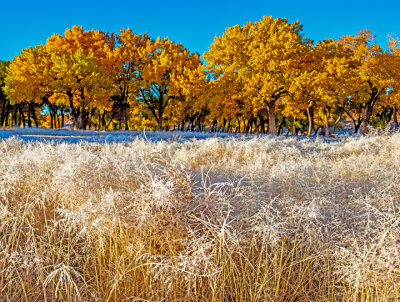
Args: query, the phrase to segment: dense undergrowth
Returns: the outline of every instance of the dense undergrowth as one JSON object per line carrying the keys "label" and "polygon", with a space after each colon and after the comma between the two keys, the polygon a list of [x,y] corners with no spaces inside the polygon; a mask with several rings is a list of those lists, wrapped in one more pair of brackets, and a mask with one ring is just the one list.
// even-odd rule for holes
{"label": "dense undergrowth", "polygon": [[247,140],[219,139],[185,142],[150,142],[139,140],[125,144],[71,144],[29,143],[11,139],[0,142],[0,291],[1,301],[398,301],[400,297],[400,134],[351,138],[329,143],[318,140],[262,137]]}

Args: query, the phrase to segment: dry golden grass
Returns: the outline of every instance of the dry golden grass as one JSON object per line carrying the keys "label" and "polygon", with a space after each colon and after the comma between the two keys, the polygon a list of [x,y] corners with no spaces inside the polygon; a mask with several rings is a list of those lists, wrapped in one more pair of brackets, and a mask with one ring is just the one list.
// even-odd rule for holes
{"label": "dry golden grass", "polygon": [[70,144],[26,143],[12,139],[0,142],[0,295],[2,301],[294,301],[398,301],[400,297],[400,134],[353,138],[332,142],[264,137],[245,140],[212,139],[182,143],[174,142],[149,142],[138,140],[128,144]]}

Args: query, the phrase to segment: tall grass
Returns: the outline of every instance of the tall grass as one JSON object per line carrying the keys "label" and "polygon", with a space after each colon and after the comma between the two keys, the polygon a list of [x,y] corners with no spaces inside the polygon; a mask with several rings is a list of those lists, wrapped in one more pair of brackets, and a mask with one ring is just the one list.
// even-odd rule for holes
{"label": "tall grass", "polygon": [[400,294],[400,134],[352,138],[328,143],[321,140],[271,138],[267,137],[242,140],[211,139],[184,143],[135,141],[128,144],[68,144],[28,143],[12,139],[0,142],[0,295],[2,301],[345,301],[399,301]]}

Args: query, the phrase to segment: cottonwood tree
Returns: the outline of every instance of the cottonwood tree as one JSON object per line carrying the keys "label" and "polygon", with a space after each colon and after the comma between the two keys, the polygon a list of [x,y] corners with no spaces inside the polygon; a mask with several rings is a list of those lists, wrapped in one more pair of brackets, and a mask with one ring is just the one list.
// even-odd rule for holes
{"label": "cottonwood tree", "polygon": [[[329,124],[329,119],[334,113],[338,114],[335,124],[339,122],[344,112],[344,106],[348,96],[353,78],[357,75],[356,70],[358,62],[353,58],[352,53],[349,49],[336,41],[332,39],[326,39],[316,44],[310,52],[307,62],[307,69],[296,81],[300,87],[295,91],[302,91],[301,86],[305,88],[308,100],[308,111],[312,107],[314,112],[318,114],[323,122],[324,134],[326,136],[330,135]],[[308,115],[309,123],[308,135],[311,135],[310,118]]]}
{"label": "cottonwood tree", "polygon": [[84,55],[79,49],[71,55],[67,55],[55,53],[51,53],[53,79],[49,83],[53,93],[59,97],[64,96],[66,103],[70,107],[72,116],[77,129],[86,129],[87,121],[87,115],[91,105],[99,107],[107,105],[108,93],[104,87],[109,85],[108,79],[103,76],[103,68],[97,64],[97,61],[93,54]]}
{"label": "cottonwood tree", "polygon": [[142,56],[140,66],[138,70],[138,87],[137,100],[150,110],[151,113],[157,122],[157,127],[160,132],[163,128],[163,120],[165,116],[165,109],[173,103],[185,101],[184,94],[182,87],[182,82],[185,78],[187,70],[196,69],[202,64],[197,53],[191,54],[188,49],[184,48],[182,44],[177,44],[167,38],[163,39],[159,38],[155,41],[148,40],[141,52]]}
{"label": "cottonwood tree", "polygon": [[172,102],[171,105],[166,108],[166,115],[169,120],[169,126],[173,126],[177,124],[181,124],[181,129],[183,129],[187,121],[192,132],[196,126],[200,130],[203,126],[205,116],[208,112],[205,104],[209,98],[209,82],[207,79],[207,74],[203,65],[200,60],[198,54],[190,61],[186,61],[186,66],[176,75],[174,82],[176,97],[180,102]]}
{"label": "cottonwood tree", "polygon": [[384,53],[383,58],[383,66],[382,71],[385,78],[387,82],[388,87],[387,94],[385,98],[385,103],[392,108],[392,113],[395,130],[398,128],[397,112],[400,105],[400,39],[392,35],[388,35],[388,43],[387,47],[389,51]]}
{"label": "cottonwood tree", "polygon": [[368,30],[362,30],[354,36],[344,36],[339,39],[339,42],[352,50],[353,58],[358,61],[357,72],[353,79],[353,87],[356,83],[359,86],[353,94],[352,100],[355,107],[362,107],[361,133],[367,133],[367,126],[371,124],[371,117],[376,104],[380,101],[381,97],[385,94],[388,87],[388,84],[386,80],[382,75],[382,68],[384,63],[383,58],[383,52],[380,46],[375,43],[375,36]]}
{"label": "cottonwood tree", "polygon": [[108,55],[114,47],[111,36],[100,31],[83,31],[82,27],[75,26],[71,29],[67,29],[64,36],[55,34],[47,40],[47,44],[23,50],[20,56],[15,57],[10,66],[10,71],[6,81],[6,90],[11,99],[16,102],[33,101],[44,101],[49,106],[69,106],[76,128],[85,130],[88,118],[88,110],[94,106],[98,108],[109,107],[110,85],[109,71],[113,65]]}
{"label": "cottonwood tree", "polygon": [[0,61],[0,100],[1,108],[0,125],[2,126],[4,125],[6,113],[9,106],[9,101],[7,97],[4,89],[5,87],[5,81],[7,74],[7,70],[9,66],[10,62],[8,61]]}
{"label": "cottonwood tree", "polygon": [[255,110],[265,108],[268,113],[268,134],[277,135],[276,118],[275,116],[278,102],[294,88],[293,84],[302,71],[303,65],[303,55],[311,45],[311,42],[302,35],[302,25],[297,21],[291,24],[285,19],[264,16],[260,21],[248,23],[242,26],[235,26],[227,29],[221,37],[216,37],[208,52],[203,55],[210,69],[215,70],[222,75],[230,74],[232,79],[239,80],[243,85],[243,93],[248,100],[252,102]]}
{"label": "cottonwood tree", "polygon": [[116,36],[118,44],[113,52],[112,57],[114,69],[112,72],[113,95],[111,100],[114,102],[114,107],[120,109],[125,130],[129,130],[128,119],[128,112],[131,105],[129,101],[134,99],[139,88],[140,77],[140,69],[145,63],[147,58],[144,52],[146,46],[150,41],[150,37],[146,34],[135,34],[129,28],[126,30],[122,29],[118,35]]}
{"label": "cottonwood tree", "polygon": [[227,127],[228,129],[231,122],[235,121],[239,128],[245,117],[247,117],[245,105],[251,105],[251,102],[245,102],[242,91],[242,87],[237,79],[232,79],[230,74],[219,75],[217,80],[213,79],[210,83],[209,88],[210,93],[208,106],[209,110],[209,117],[212,122],[213,120],[213,128],[217,127],[215,124],[219,118],[223,120],[223,128],[227,122],[228,123]]}
{"label": "cottonwood tree", "polygon": [[35,111],[35,107],[42,105],[44,100],[52,93],[48,85],[49,58],[44,45],[40,45],[35,47],[30,47],[21,51],[20,55],[15,57],[10,63],[6,77],[4,90],[8,97],[10,104],[24,106],[27,102],[28,106],[28,123],[30,123],[30,119],[32,115],[37,127],[37,121]]}
{"label": "cottonwood tree", "polygon": [[85,129],[88,118],[88,111],[91,105],[99,107],[109,107],[107,102],[111,94],[111,81],[110,76],[114,67],[113,62],[110,58],[114,47],[114,40],[112,34],[106,34],[101,31],[83,31],[82,27],[78,26],[74,26],[66,30],[64,36],[56,34],[51,37],[47,40],[46,49],[50,56],[51,60],[51,66],[49,80],[48,84],[54,93],[65,95],[76,127],[78,129]]}

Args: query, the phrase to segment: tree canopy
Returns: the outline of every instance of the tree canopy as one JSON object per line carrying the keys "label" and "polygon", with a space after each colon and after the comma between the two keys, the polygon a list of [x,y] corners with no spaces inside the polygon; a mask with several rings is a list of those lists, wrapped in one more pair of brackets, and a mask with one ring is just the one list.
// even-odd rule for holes
{"label": "tree canopy", "polygon": [[400,42],[395,36],[389,36],[387,52],[375,43],[375,38],[369,30],[362,30],[355,35],[315,42],[306,37],[299,21],[290,24],[287,19],[264,16],[261,20],[227,28],[221,36],[216,36],[208,51],[202,56],[167,38],[152,38],[147,34],[134,33],[131,29],[123,29],[118,33],[108,33],[97,30],[85,30],[80,26],[74,26],[62,35],[55,34],[47,39],[46,44],[24,49],[10,62],[2,62],[0,71],[1,97],[1,124],[6,126],[31,124],[32,118],[39,126],[62,127],[66,119],[77,129],[95,128],[100,129],[137,129],[148,128],[162,130],[173,129],[206,131],[228,131],[279,134],[285,129],[294,135],[300,132],[310,135],[322,128],[325,136],[335,131],[345,118],[353,121],[355,130],[365,133],[370,125],[383,127],[392,119],[397,128],[397,108],[399,104]]}

